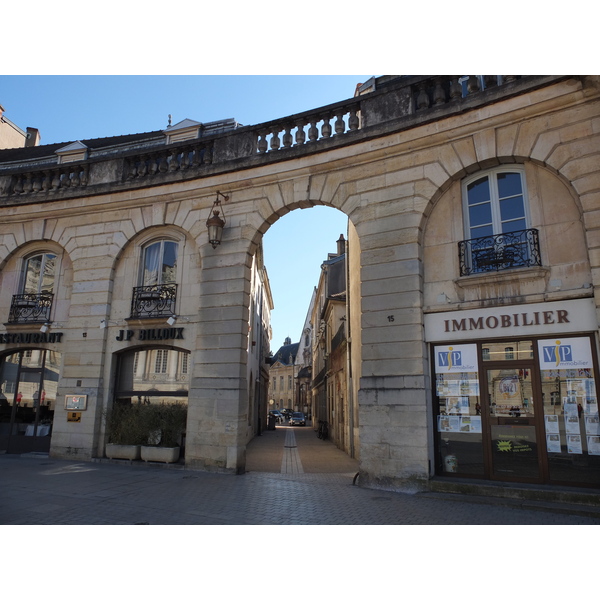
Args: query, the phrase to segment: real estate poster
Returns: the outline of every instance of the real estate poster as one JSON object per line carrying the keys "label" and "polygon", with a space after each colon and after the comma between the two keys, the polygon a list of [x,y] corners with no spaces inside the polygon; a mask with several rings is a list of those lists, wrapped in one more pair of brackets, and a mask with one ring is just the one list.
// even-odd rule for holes
{"label": "real estate poster", "polygon": [[568,434],[579,434],[580,432],[579,419],[577,415],[565,415],[564,419],[565,421],[565,432]]}
{"label": "real estate poster", "polygon": [[558,415],[545,415],[545,428],[547,434],[559,434],[559,419]]}
{"label": "real estate poster", "polygon": [[600,419],[598,415],[592,415],[594,416],[586,415],[585,418],[585,428],[587,436],[593,436],[600,435]]}
{"label": "real estate poster", "polygon": [[557,453],[561,453],[561,448],[560,435],[555,433],[546,435],[546,443],[548,452]]}
{"label": "real estate poster", "polygon": [[587,438],[588,454],[593,455],[600,455],[600,436],[588,436]]}
{"label": "real estate poster", "polygon": [[438,415],[438,432],[460,432],[460,417],[456,416],[444,415]]}
{"label": "real estate poster", "polygon": [[569,454],[582,454],[581,435],[567,435],[567,449]]}

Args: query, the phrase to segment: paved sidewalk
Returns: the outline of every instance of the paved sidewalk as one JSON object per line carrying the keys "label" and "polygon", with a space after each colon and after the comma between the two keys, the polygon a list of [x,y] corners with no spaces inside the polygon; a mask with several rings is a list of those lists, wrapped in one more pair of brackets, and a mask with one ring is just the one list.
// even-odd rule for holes
{"label": "paved sidewalk", "polygon": [[0,455],[0,525],[39,524],[73,524],[256,525],[304,524],[383,525],[503,524],[520,525],[598,525],[600,519],[580,514],[565,514],[543,507],[539,510],[493,503],[481,504],[464,497],[450,501],[441,497],[364,489],[352,484],[358,464],[327,441],[319,440],[309,426],[302,428],[279,427],[254,440],[248,447],[248,473],[238,476],[194,471],[182,468],[140,464],[117,464],[113,462],[84,462],[53,460],[43,456]]}

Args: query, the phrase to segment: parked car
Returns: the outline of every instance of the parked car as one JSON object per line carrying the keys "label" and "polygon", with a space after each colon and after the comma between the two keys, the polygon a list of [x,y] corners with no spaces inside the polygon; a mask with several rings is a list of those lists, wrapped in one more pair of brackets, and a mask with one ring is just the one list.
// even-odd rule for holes
{"label": "parked car", "polygon": [[269,414],[274,416],[277,420],[278,423],[282,423],[286,420],[285,419],[282,413],[278,410],[271,410],[270,409]]}
{"label": "parked car", "polygon": [[293,412],[293,413],[289,420],[289,425],[298,425],[305,426],[306,422],[304,414],[301,412]]}

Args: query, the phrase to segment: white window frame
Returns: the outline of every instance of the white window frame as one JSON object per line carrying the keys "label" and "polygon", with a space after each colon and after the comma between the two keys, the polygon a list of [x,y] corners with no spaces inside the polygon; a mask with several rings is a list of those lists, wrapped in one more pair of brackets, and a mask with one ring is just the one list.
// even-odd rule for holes
{"label": "white window frame", "polygon": [[164,259],[164,244],[169,242],[175,244],[177,248],[177,257],[175,277],[175,283],[179,283],[181,269],[182,247],[182,242],[177,239],[169,237],[161,237],[157,238],[152,238],[144,242],[140,248],[141,252],[138,273],[138,286],[151,285],[164,285],[162,269],[159,269],[158,274],[158,281],[154,284],[149,284],[144,282],[145,276],[146,254],[149,248],[156,244],[160,244],[159,259],[159,264],[162,266]]}
{"label": "white window frame", "polygon": [[531,229],[531,220],[529,206],[529,200],[527,192],[527,185],[524,166],[513,164],[478,172],[463,180],[462,187],[462,199],[465,239],[468,240],[487,236],[481,236],[473,237],[471,231],[471,226],[469,220],[468,186],[481,178],[488,177],[490,184],[490,197],[492,220],[492,235],[497,235],[502,234],[501,228],[502,224],[500,210],[500,201],[498,189],[497,175],[503,173],[519,173],[521,178],[521,183],[524,209],[525,229]]}

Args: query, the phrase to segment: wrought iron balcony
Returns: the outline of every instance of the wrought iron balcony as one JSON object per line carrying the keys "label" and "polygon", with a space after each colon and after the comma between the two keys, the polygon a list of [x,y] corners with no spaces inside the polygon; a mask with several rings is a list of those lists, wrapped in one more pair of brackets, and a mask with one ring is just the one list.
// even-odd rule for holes
{"label": "wrought iron balcony", "polygon": [[159,284],[161,285],[142,286],[133,288],[133,294],[131,308],[131,318],[151,318],[168,317],[175,314],[175,305],[177,293],[177,284]]}
{"label": "wrought iron balcony", "polygon": [[53,293],[47,293],[35,294],[33,293],[26,293],[22,294],[13,295],[8,322],[13,324],[24,323],[37,323],[49,321],[53,302]]}
{"label": "wrought iron balcony", "polygon": [[516,268],[535,266],[541,265],[538,229],[529,229],[468,240],[459,242],[459,253],[460,275],[463,276],[487,272]]}

